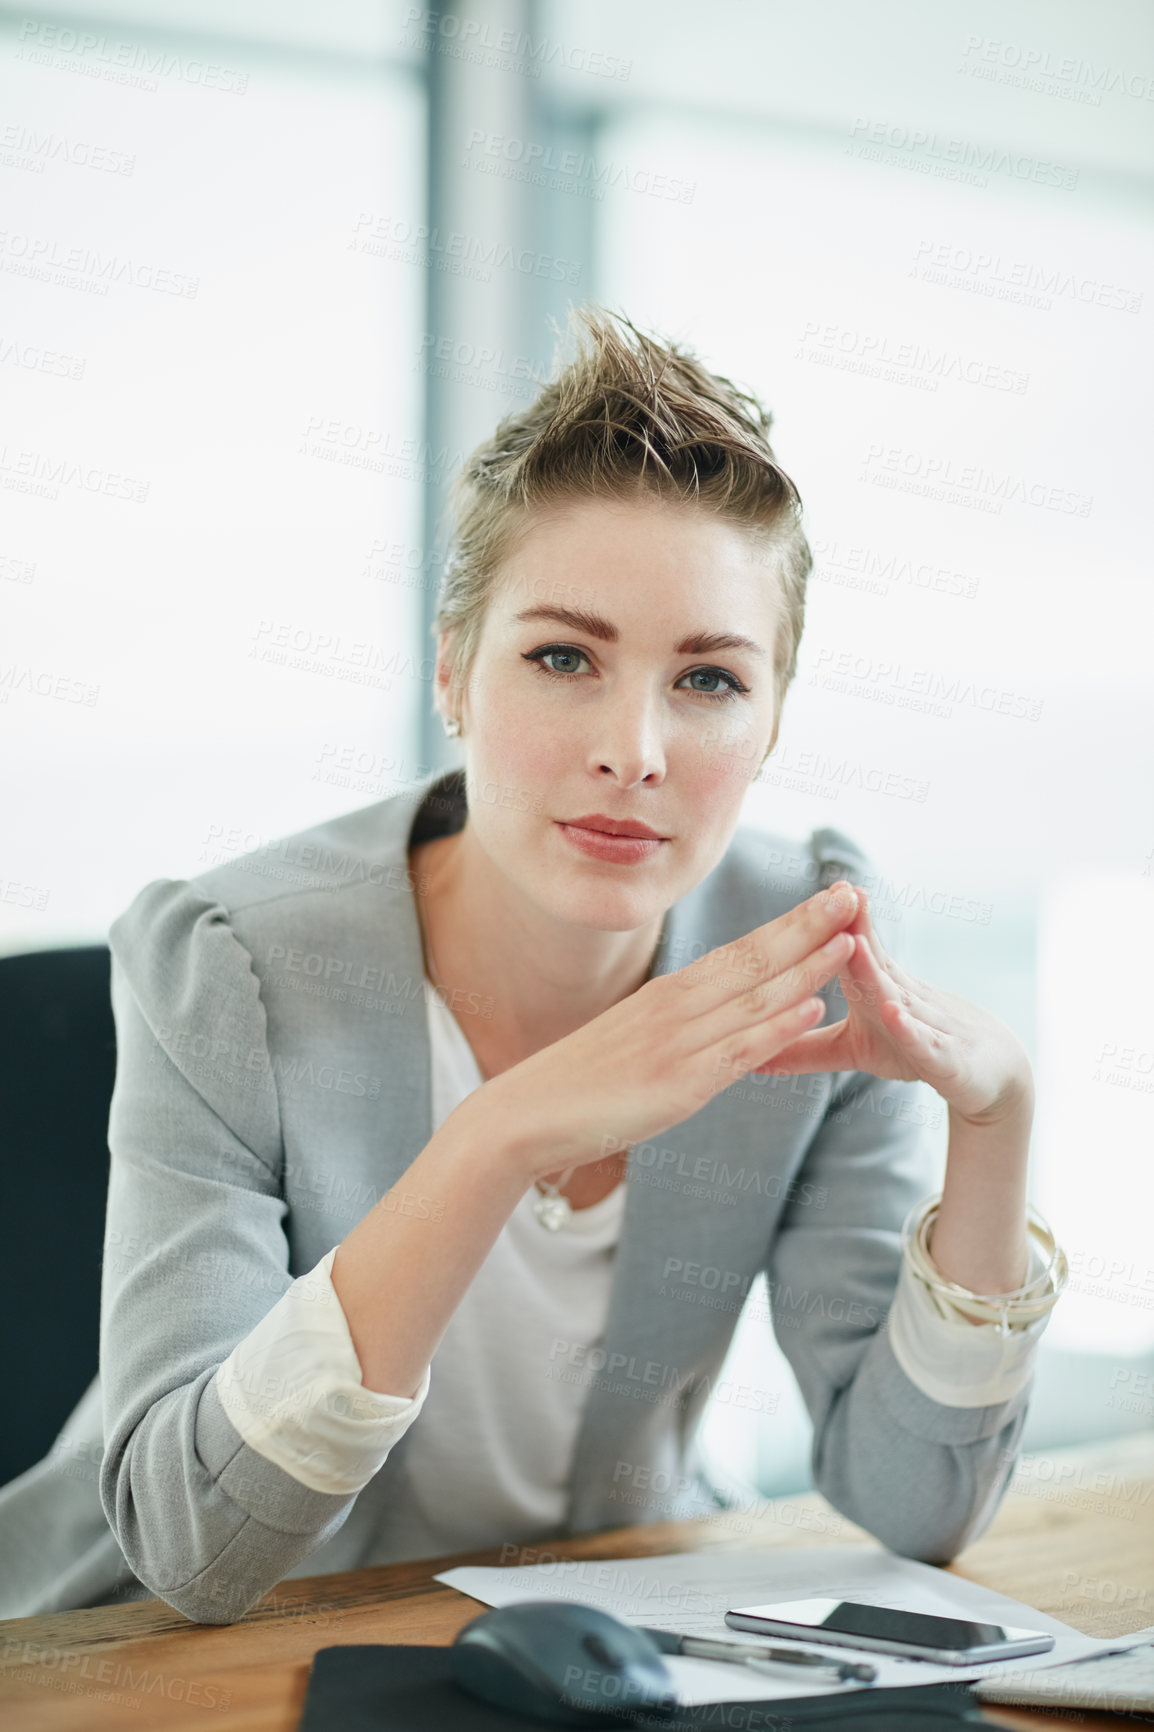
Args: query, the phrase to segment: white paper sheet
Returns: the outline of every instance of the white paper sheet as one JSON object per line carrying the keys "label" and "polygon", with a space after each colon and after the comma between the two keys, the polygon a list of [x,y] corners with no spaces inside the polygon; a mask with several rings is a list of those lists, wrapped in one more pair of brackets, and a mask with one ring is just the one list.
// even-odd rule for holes
{"label": "white paper sheet", "polygon": [[[940,1569],[865,1546],[674,1554],[641,1559],[587,1560],[516,1567],[461,1566],[434,1578],[492,1607],[533,1599],[578,1601],[642,1626],[756,1644],[791,1646],[832,1659],[864,1659],[878,1668],[875,1686],[818,1682],[806,1668],[773,1673],[722,1662],[666,1656],[683,1706],[738,1700],[768,1700],[869,1688],[965,1681],[1051,1666],[1115,1648],[1118,1641],[1086,1637],[1046,1614]],[[826,1596],[1050,1632],[1057,1640],[1047,1653],[991,1664],[957,1667],[832,1647],[790,1643],[730,1629],[723,1621],[728,1609],[813,1596]]]}

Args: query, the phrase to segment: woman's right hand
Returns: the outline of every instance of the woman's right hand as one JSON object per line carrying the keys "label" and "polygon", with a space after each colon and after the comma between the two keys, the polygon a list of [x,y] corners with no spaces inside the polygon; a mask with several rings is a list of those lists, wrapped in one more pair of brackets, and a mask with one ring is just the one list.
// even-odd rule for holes
{"label": "woman's right hand", "polygon": [[656,1136],[693,1115],[735,1080],[762,1065],[820,1021],[826,1007],[815,991],[843,969],[855,949],[855,937],[842,930],[855,920],[859,901],[852,885],[842,880],[783,915],[672,973],[658,976],[574,1032],[489,1080],[469,1099],[473,1110],[494,1111],[501,1141],[529,1184],[560,1169],[587,1165]]}

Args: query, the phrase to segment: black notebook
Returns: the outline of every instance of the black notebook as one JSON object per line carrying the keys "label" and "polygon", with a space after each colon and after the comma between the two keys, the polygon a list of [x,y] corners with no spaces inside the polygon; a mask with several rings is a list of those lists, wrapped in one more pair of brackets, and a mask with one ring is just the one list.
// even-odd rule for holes
{"label": "black notebook", "polygon": [[[449,1647],[393,1645],[351,1645],[322,1648],[314,1656],[299,1732],[559,1732],[551,1723],[503,1713],[461,1691],[450,1676]],[[783,1732],[804,1724],[807,1732],[944,1732],[951,1728],[984,1723],[974,1693],[957,1683],[910,1688],[847,1690],[844,1695],[781,1699],[763,1703],[744,1701],[682,1709],[674,1720],[660,1722],[667,1732],[704,1732],[708,1728],[742,1728],[744,1732]]]}

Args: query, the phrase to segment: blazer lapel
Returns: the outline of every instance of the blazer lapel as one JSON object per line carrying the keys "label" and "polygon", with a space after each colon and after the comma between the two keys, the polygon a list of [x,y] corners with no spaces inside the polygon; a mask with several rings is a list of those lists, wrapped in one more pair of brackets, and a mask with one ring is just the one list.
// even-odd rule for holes
{"label": "blazer lapel", "polygon": [[382,1029],[384,1073],[395,1081],[387,1100],[386,1181],[381,1192],[387,1191],[409,1167],[432,1138],[431,1054],[424,989],[424,964],[415,890],[408,855],[409,845],[459,828],[463,818],[463,793],[455,793],[460,772],[433,772],[414,785],[412,792],[389,802],[390,814],[396,817],[387,841],[387,880],[382,911],[388,933],[388,955],[403,997],[401,1013],[386,1018]]}

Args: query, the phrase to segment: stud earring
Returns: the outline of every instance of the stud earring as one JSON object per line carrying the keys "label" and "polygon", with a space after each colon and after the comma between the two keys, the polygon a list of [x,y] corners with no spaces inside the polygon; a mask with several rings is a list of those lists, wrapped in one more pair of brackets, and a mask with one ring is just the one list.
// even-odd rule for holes
{"label": "stud earring", "polygon": [[442,717],[445,734],[449,737],[457,737],[461,734],[460,723],[456,717],[446,718]]}

